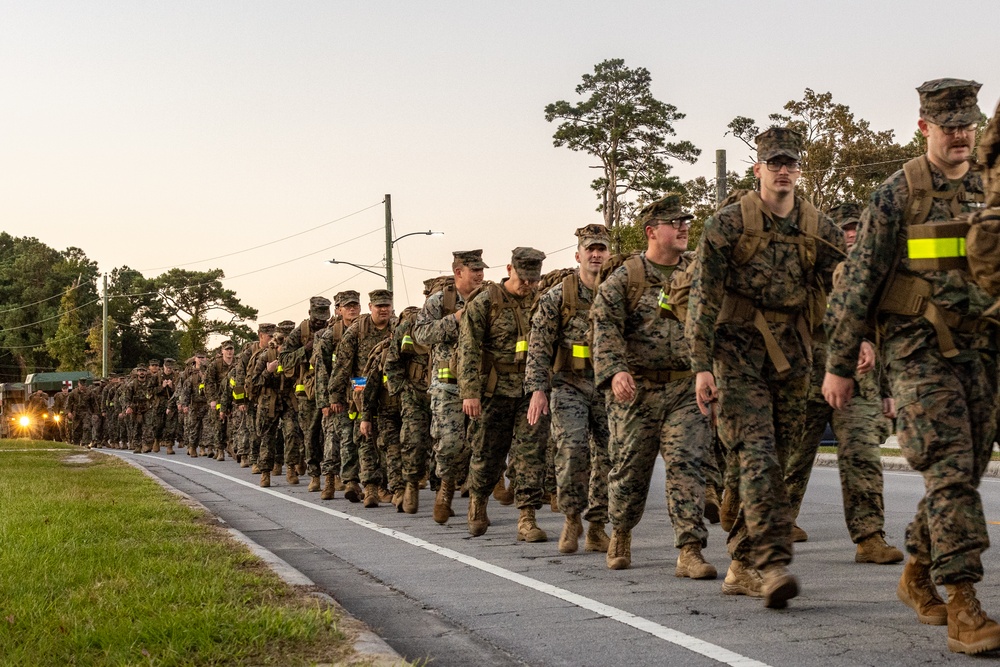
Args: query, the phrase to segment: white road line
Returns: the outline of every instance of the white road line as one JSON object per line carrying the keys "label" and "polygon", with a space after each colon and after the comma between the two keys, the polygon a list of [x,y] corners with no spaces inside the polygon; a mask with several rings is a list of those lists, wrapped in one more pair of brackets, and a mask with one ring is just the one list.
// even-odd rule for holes
{"label": "white road line", "polygon": [[[290,496],[226,474],[179,460],[150,457],[159,463],[166,463],[194,468],[280,499],[345,520],[406,543],[426,550],[553,597],[642,631],[663,640],[732,667],[770,667],[763,663],[617,608],[569,591],[517,573],[453,550],[349,514]],[[148,456],[141,455],[142,460]]]}

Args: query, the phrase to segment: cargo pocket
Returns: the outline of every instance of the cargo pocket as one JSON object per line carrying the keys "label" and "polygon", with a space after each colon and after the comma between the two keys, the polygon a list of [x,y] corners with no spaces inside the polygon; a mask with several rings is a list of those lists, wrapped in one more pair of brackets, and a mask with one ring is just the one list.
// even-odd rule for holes
{"label": "cargo pocket", "polygon": [[946,400],[949,392],[932,392],[921,397],[914,388],[897,397],[897,402],[902,401],[902,405],[897,404],[897,433],[902,454],[913,469],[919,471],[929,468],[934,459],[933,451],[940,440],[929,408],[937,401]]}

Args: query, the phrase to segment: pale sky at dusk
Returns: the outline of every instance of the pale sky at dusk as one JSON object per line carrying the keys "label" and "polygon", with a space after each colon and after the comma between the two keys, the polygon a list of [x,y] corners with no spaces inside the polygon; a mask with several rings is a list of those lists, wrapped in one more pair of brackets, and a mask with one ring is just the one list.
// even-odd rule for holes
{"label": "pale sky at dusk", "polygon": [[[810,87],[848,105],[876,130],[893,129],[904,144],[915,129],[918,103],[915,88],[927,80],[947,76],[981,81],[980,106],[991,115],[1000,92],[993,2],[468,2],[249,2],[176,1],[0,2],[0,228],[16,236],[34,236],[56,249],[78,246],[105,271],[125,264],[154,277],[170,266],[225,269],[225,284],[269,321],[303,318],[309,296],[353,287],[363,293],[383,285],[376,276],[322,262],[332,257],[364,264],[379,264],[384,252],[382,197],[390,192],[397,235],[432,229],[445,236],[413,236],[398,243],[396,260],[406,266],[448,270],[452,250],[484,247],[488,278],[500,279],[513,247],[527,244],[548,252],[574,243],[573,229],[600,220],[588,157],[553,145],[543,106],[560,99],[578,101],[573,89],[596,63],[612,57],[651,71],[654,95],[688,115],[674,129],[703,150],[698,164],[674,166],[680,178],[713,177],[715,149],[727,149],[730,169],[744,171],[748,150],[724,133],[734,115],[752,116],[759,122]],[[421,303],[421,281],[438,273],[396,266],[396,308]],[[191,263],[277,239],[368,208],[357,215],[285,241],[220,260]],[[572,249],[550,255],[544,269],[572,265]],[[336,248],[329,246],[367,232],[374,233]]]}

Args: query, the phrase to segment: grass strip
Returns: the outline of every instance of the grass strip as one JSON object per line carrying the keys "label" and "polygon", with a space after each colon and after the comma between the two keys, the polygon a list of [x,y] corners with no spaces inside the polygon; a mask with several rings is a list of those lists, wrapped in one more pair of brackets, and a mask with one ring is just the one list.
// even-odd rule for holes
{"label": "grass strip", "polygon": [[[881,456],[898,457],[902,457],[903,455],[900,449],[896,448],[880,448]],[[837,446],[821,446],[817,449],[819,453],[833,454],[837,454]],[[991,455],[991,461],[1000,461],[1000,452],[994,451]]]}
{"label": "grass strip", "polygon": [[230,539],[213,518],[188,506],[137,470],[116,458],[69,447],[59,452],[32,451],[59,445],[0,439],[0,450],[23,449],[1,453],[0,498],[0,660],[5,665],[292,665],[342,662],[352,654],[352,642],[338,627],[338,616],[304,591],[288,586],[243,546]]}

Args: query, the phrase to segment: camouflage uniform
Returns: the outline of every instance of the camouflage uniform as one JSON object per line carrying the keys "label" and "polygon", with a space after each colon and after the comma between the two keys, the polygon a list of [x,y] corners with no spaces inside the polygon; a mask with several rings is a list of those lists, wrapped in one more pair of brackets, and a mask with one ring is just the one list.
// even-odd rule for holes
{"label": "camouflage uniform", "polygon": [[402,462],[400,432],[402,426],[401,409],[399,395],[390,393],[384,374],[384,359],[388,346],[392,344],[391,336],[378,344],[370,354],[364,371],[365,383],[361,399],[361,408],[357,419],[358,423],[367,422],[372,423],[374,433],[366,439],[375,439],[378,448],[380,467],[384,468],[385,477],[382,484],[391,492],[402,492],[405,485],[402,475]]}
{"label": "camouflage uniform", "polygon": [[[346,410],[341,413],[330,412],[322,418],[323,442],[323,454],[320,470],[322,476],[332,475],[339,476],[345,482],[359,482],[360,472],[356,446],[353,441],[353,421]],[[349,325],[339,316],[316,336],[312,362],[315,369],[315,397],[317,409],[321,411],[337,401],[332,401],[329,392],[329,381],[335,359],[335,353]],[[360,296],[355,290],[347,290],[334,295],[337,308],[354,303],[359,303]],[[342,435],[350,430],[352,437],[344,441]]]}
{"label": "camouflage uniform", "polygon": [[[978,485],[989,461],[996,433],[997,407],[996,341],[992,331],[984,331],[972,323],[993,303],[993,298],[970,279],[966,270],[915,270],[908,252],[909,229],[903,224],[910,193],[903,170],[892,175],[873,195],[863,215],[860,233],[846,264],[843,283],[833,292],[827,323],[830,341],[827,372],[843,378],[852,377],[860,344],[893,265],[898,260],[897,276],[916,276],[931,283],[931,304],[960,323],[950,331],[957,354],[943,352],[944,342],[926,317],[881,313],[882,351],[897,409],[897,433],[904,458],[924,476],[925,492],[906,534],[906,550],[921,563],[929,563],[935,583],[951,585],[982,580],[983,572],[980,554],[990,545]],[[971,198],[984,192],[980,174],[969,169],[959,184],[952,184],[933,164],[928,162],[934,191],[955,193],[962,188]],[[933,197],[927,222],[950,220],[956,216],[954,208],[969,209],[967,200]],[[921,86],[921,117],[926,117],[924,99],[940,81]],[[979,121],[977,106],[961,124]],[[949,119],[933,118],[932,122],[945,125]],[[979,85],[961,81],[970,89]]]}
{"label": "camouflage uniform", "polygon": [[539,390],[549,395],[552,439],[555,445],[554,461],[558,506],[563,513],[583,516],[588,521],[604,524],[608,522],[608,476],[610,468],[608,449],[609,430],[604,394],[595,389],[593,365],[590,360],[589,310],[594,297],[594,292],[580,280],[578,269],[568,284],[577,288],[576,310],[567,322],[563,323],[563,293],[566,282],[559,282],[540,297],[532,321],[524,385],[527,395]]}
{"label": "camouflage uniform", "polygon": [[428,391],[431,364],[429,348],[416,343],[412,335],[415,319],[419,309],[412,307],[404,310],[396,327],[384,364],[385,379],[390,395],[398,396],[402,422],[401,435],[402,475],[404,482],[417,484],[427,473],[427,461],[432,447],[430,398]]}
{"label": "camouflage uniform", "polygon": [[[242,463],[257,464],[260,446],[260,436],[256,428],[256,401],[250,400],[247,391],[249,374],[252,369],[253,356],[268,348],[258,340],[246,345],[234,361],[234,379],[233,396],[236,412],[243,413],[237,435],[236,452]],[[258,335],[264,334],[270,338],[275,334],[276,326],[272,323],[258,323]]]}
{"label": "camouflage uniform", "polygon": [[[534,426],[527,424],[527,413],[530,397],[523,391],[524,369],[530,325],[528,314],[534,295],[519,297],[506,290],[507,278],[499,284],[489,284],[467,304],[460,325],[458,344],[458,385],[461,399],[481,399],[481,416],[472,423],[468,434],[472,452],[467,485],[472,495],[485,499],[495,487],[506,467],[507,456],[510,451],[516,473],[516,504],[519,509],[537,509],[542,506],[545,475],[545,452],[550,420],[544,419]],[[538,279],[544,254],[531,248],[517,248],[512,262],[522,279]],[[518,270],[518,263],[527,268]]]}
{"label": "camouflage uniform", "polygon": [[147,368],[141,367],[144,377],[141,379],[137,376],[130,379],[125,385],[122,400],[123,408],[126,412],[126,420],[128,431],[128,445],[135,451],[142,449],[147,451],[154,441],[152,429],[152,416],[150,412],[153,405],[154,391],[153,379],[146,374]]}
{"label": "camouflage uniform", "polygon": [[[229,374],[234,362],[226,364],[220,350],[219,355],[210,361],[205,372],[205,394],[209,401],[209,409],[210,415],[206,416],[205,443],[208,447],[217,448],[224,448],[226,444],[226,429],[224,404],[227,396],[232,390],[229,380]],[[222,347],[232,349],[233,345],[231,341],[225,341]]]}
{"label": "camouflage uniform", "polygon": [[267,349],[256,355],[254,367],[250,369],[246,381],[248,386],[252,385],[255,398],[255,427],[260,439],[260,447],[256,462],[261,473],[270,473],[276,464],[280,465],[280,461],[276,459],[278,431],[281,430],[286,443],[293,441],[297,436],[298,425],[294,408],[297,371],[295,366],[287,369],[280,363],[274,371],[266,370],[269,363],[280,359],[279,347],[281,338],[277,337],[271,340]]}
{"label": "camouflage uniform", "polygon": [[[844,248],[843,235],[828,218],[818,213],[817,235],[825,242],[807,239],[802,232],[803,200],[796,198],[793,210],[784,219],[775,217],[757,200],[767,231],[781,235],[762,245],[740,266],[732,259],[745,226],[739,202],[723,208],[707,221],[697,249],[698,265],[692,277],[686,332],[691,348],[691,370],[713,372],[718,389],[718,425],[720,438],[740,466],[739,496],[743,507],[729,536],[728,547],[733,560],[763,570],[772,565],[787,565],[792,559],[791,538],[792,518],[783,474],[790,449],[801,444],[808,388],[811,351],[804,333],[809,302],[807,288],[831,285],[833,268],[841,257],[829,247]],[[791,131],[776,127],[757,138],[760,160],[783,154],[797,160],[802,137]],[[761,313],[766,331],[791,367],[780,373],[769,353],[764,335],[754,324],[754,313]],[[811,270],[804,264],[802,254],[816,253]],[[725,301],[731,316],[719,319]]]}
{"label": "camouflage uniform", "polygon": [[66,415],[69,396],[69,392],[66,389],[66,385],[64,385],[64,389],[53,396],[52,412],[60,418],[58,425],[59,439],[64,442],[68,442],[68,421]]}
{"label": "camouflage uniform", "polygon": [[203,427],[208,410],[208,402],[204,392],[203,368],[192,367],[183,380],[177,396],[178,407],[188,409],[184,416],[184,434],[186,447],[193,449],[202,446]]}
{"label": "camouflage uniform", "polygon": [[[711,438],[708,420],[700,412],[696,403],[683,326],[674,319],[660,317],[659,294],[670,278],[641,253],[643,283],[639,300],[634,310],[628,305],[632,298],[627,267],[620,266],[599,286],[590,312],[593,324],[595,385],[605,387],[610,433],[610,455],[611,469],[608,480],[608,500],[611,523],[616,531],[632,531],[643,515],[656,455],[660,454],[665,462],[667,507],[675,533],[674,545],[679,548],[689,544],[705,546],[708,534],[704,522],[705,481],[702,467],[710,452]],[[611,379],[619,372],[629,372],[636,381],[636,394],[631,403],[618,402],[610,388]],[[684,271],[691,258],[682,254],[674,271]]]}

